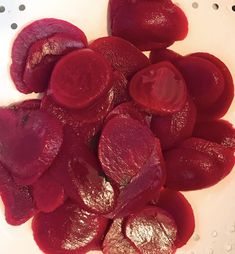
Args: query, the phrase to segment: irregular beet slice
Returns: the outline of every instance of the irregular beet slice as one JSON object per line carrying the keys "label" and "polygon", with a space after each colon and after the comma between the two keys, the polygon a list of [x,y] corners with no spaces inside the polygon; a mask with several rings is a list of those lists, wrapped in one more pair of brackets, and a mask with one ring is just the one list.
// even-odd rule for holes
{"label": "irregular beet slice", "polygon": [[0,195],[5,206],[5,215],[7,223],[15,226],[23,224],[36,214],[37,210],[35,206],[34,200],[31,194],[31,190],[29,186],[18,186],[13,180],[9,172],[0,164]]}
{"label": "irregular beet slice", "polygon": [[150,61],[153,65],[154,64],[164,61],[168,61],[172,63],[173,63],[183,57],[181,55],[177,53],[172,50],[168,49],[158,49],[156,50],[152,50],[150,53]]}
{"label": "irregular beet slice", "polygon": [[125,236],[122,229],[124,220],[122,219],[117,219],[115,220],[114,220],[108,232],[105,237],[103,244],[102,250],[104,254],[139,254],[142,252],[139,252],[137,248],[134,248],[129,241]]}
{"label": "irregular beet slice", "polygon": [[146,67],[150,64],[149,60],[142,52],[129,42],[119,37],[110,36],[106,37],[100,38],[92,42],[89,47],[93,50],[99,53],[112,65],[113,69],[118,71],[122,73],[122,74],[129,79],[137,72],[142,69]]}
{"label": "irregular beet slice", "polygon": [[129,41],[142,50],[149,50],[159,48],[165,48],[172,44],[178,40],[183,40],[186,36],[188,32],[188,22],[186,17],[182,10],[170,1],[155,1],[141,0],[137,1],[125,0],[109,0],[109,12],[110,32],[112,35],[121,37]]}
{"label": "irregular beet slice", "polygon": [[123,186],[130,182],[133,177],[138,173],[139,173],[151,154],[155,145],[155,139],[148,127],[142,124],[137,120],[133,119],[130,117],[121,117],[117,116],[112,118],[108,121],[103,129],[99,142],[99,146],[98,151],[100,161],[105,174],[113,180],[118,184]]}
{"label": "irregular beet slice", "polygon": [[135,75],[132,79],[130,83],[130,94],[134,101],[139,105],[146,109],[146,111],[159,115],[165,115],[174,113],[180,111],[184,106],[186,101],[187,93],[186,85],[184,80],[180,72],[169,62],[163,62],[150,66],[142,70]]}
{"label": "irregular beet slice", "polygon": [[94,51],[89,49],[83,49],[81,50],[76,50],[68,54],[62,58],[58,62],[53,70],[50,82],[50,89],[49,94],[51,94],[58,103],[69,108],[82,109],[92,105],[94,103],[101,97],[106,94],[112,85],[112,72],[111,68],[104,58]]}
{"label": "irregular beet slice", "polygon": [[47,170],[57,155],[61,146],[63,139],[63,133],[62,126],[57,119],[45,112],[37,110],[22,110],[2,108],[0,110],[0,139],[1,143],[0,160],[10,171],[13,175],[15,180],[20,184],[31,184],[46,170]]}
{"label": "irregular beet slice", "polygon": [[195,105],[189,96],[183,109],[178,112],[168,116],[153,116],[151,123],[151,129],[155,135],[158,139],[159,137],[162,148],[165,150],[169,149],[175,146],[181,142],[185,139],[190,137],[192,134],[196,120],[196,109]]}
{"label": "irregular beet slice", "polygon": [[87,46],[87,40],[85,35],[80,29],[68,22],[61,20],[50,18],[38,20],[30,24],[23,29],[18,35],[14,42],[12,49],[12,63],[10,71],[11,71],[11,76],[17,88],[20,92],[25,93],[37,92],[38,88],[41,90],[41,87],[29,87],[24,83],[23,78],[26,63],[28,55],[28,52],[30,48],[35,42],[44,38],[48,38],[57,33],[65,34],[71,36],[83,45],[82,47]]}
{"label": "irregular beet slice", "polygon": [[165,211],[157,207],[147,206],[140,212],[132,215],[128,218],[126,223],[125,230],[126,235],[134,245],[138,248],[141,253],[146,254],[171,254],[175,252],[176,248],[174,244],[177,236],[177,227],[174,220],[172,216]]}
{"label": "irregular beet slice", "polygon": [[196,137],[208,140],[222,145],[226,147],[231,148],[235,151],[235,129],[234,129],[232,124],[225,120],[220,119],[222,120],[214,120],[206,122],[198,122],[195,126],[193,133],[193,136]]}
{"label": "irregular beet slice", "polygon": [[15,109],[35,110],[39,110],[41,105],[41,100],[39,99],[29,99],[31,100],[27,100],[17,103],[15,103],[9,106],[12,108]]}
{"label": "irregular beet slice", "polygon": [[47,254],[83,254],[91,250],[100,249],[101,243],[103,237],[108,223],[107,219],[97,215],[95,215],[83,210],[76,204],[70,201],[68,201],[52,213],[40,213],[34,217],[32,225],[33,232],[35,240],[41,250]]}
{"label": "irregular beet slice", "polygon": [[228,110],[233,100],[234,96],[234,84],[232,76],[227,66],[219,59],[213,55],[206,53],[199,52],[191,55],[191,56],[200,57],[209,61],[215,65],[217,66],[223,75],[225,83],[223,92],[222,93],[219,98],[215,101],[211,107],[204,111],[200,113],[200,119],[208,121],[210,119],[215,119],[220,118],[224,116]]}
{"label": "irregular beet slice", "polygon": [[157,203],[157,206],[171,214],[174,219],[177,226],[177,237],[175,243],[176,247],[179,248],[185,245],[191,237],[194,231],[195,227],[195,222],[193,210],[190,204],[187,200],[182,193],[175,191],[165,189],[161,191],[160,197]]}

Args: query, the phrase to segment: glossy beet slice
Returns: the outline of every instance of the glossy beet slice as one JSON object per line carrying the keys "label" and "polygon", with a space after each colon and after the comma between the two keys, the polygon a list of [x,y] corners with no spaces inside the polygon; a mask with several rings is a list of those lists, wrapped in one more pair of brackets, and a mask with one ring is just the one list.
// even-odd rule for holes
{"label": "glossy beet slice", "polygon": [[182,58],[182,56],[176,52],[172,51],[174,50],[166,49],[159,49],[157,50],[152,50],[150,53],[150,61],[153,65],[154,64],[164,61],[168,61],[172,63],[173,63],[181,58]]}
{"label": "glossy beet slice", "polygon": [[105,232],[108,221],[104,218],[100,216],[92,214],[88,212],[83,210],[76,204],[70,201],[68,201],[52,213],[40,213],[34,217],[32,225],[33,232],[35,240],[41,250],[47,254],[83,254],[91,250],[99,249],[101,245],[101,242]]}
{"label": "glossy beet slice", "polygon": [[14,42],[12,49],[12,55],[11,76],[17,88],[20,92],[25,93],[38,92],[37,89],[42,90],[39,86],[35,91],[35,88],[29,87],[25,84],[23,80],[23,76],[25,69],[26,61],[28,56],[28,52],[30,48],[35,42],[44,38],[48,38],[57,33],[67,34],[65,35],[71,36],[85,46],[87,46],[87,41],[86,37],[82,31],[78,28],[70,23],[65,21],[51,18],[44,19],[38,20],[30,24],[23,29],[18,35]]}
{"label": "glossy beet slice", "polygon": [[146,254],[171,254],[175,252],[176,248],[174,243],[176,239],[177,235],[177,227],[174,220],[172,216],[162,209],[150,206],[148,206],[138,213],[132,215],[128,218],[126,223],[125,230],[126,235],[135,246],[139,249],[141,253]]}
{"label": "glossy beet slice", "polygon": [[129,42],[119,37],[110,36],[106,37],[100,38],[92,42],[89,47],[93,50],[99,53],[112,65],[113,69],[118,71],[122,73],[122,74],[129,79],[137,72],[150,64],[149,60],[142,52]]}
{"label": "glossy beet slice", "polygon": [[35,110],[39,110],[41,105],[41,100],[39,99],[29,99],[31,100],[27,100],[17,103],[15,103],[9,106],[12,108],[15,109]]}
{"label": "glossy beet slice", "polygon": [[225,120],[211,120],[213,121],[204,122],[200,122],[196,124],[193,132],[193,136],[196,137],[208,140],[214,142],[215,142],[229,148],[235,149],[235,129],[234,129],[232,124]]}
{"label": "glossy beet slice", "polygon": [[175,191],[165,189],[161,191],[160,197],[157,203],[157,206],[171,214],[174,219],[177,226],[177,237],[175,243],[176,247],[179,248],[185,245],[191,237],[194,231],[195,227],[195,222],[193,210],[190,204],[187,200],[182,193]]}
{"label": "glossy beet slice", "polygon": [[104,254],[139,254],[142,253],[138,251],[138,249],[131,245],[130,241],[126,238],[123,232],[123,224],[124,220],[122,219],[118,219],[114,220],[108,232],[105,237],[103,244],[102,250]]}
{"label": "glossy beet slice", "polygon": [[16,110],[4,108],[0,108],[0,135],[1,145],[0,160],[10,171],[13,175],[16,181],[21,184],[31,184],[46,170],[47,170],[57,155],[61,146],[63,139],[63,135],[62,126],[57,119],[45,112],[34,110]]}
{"label": "glossy beet slice", "polygon": [[36,214],[37,210],[35,206],[34,200],[32,196],[30,187],[26,186],[18,186],[13,180],[9,172],[0,164],[0,195],[5,206],[5,215],[7,223],[16,226],[24,223],[30,219],[30,218]]}
{"label": "glossy beet slice", "polygon": [[155,145],[155,139],[153,135],[147,126],[145,126],[138,121],[129,117],[121,117],[117,116],[112,118],[108,121],[103,129],[99,142],[99,146],[98,150],[99,158],[103,169],[106,175],[120,185],[125,185],[130,182],[133,177],[140,172],[142,168],[150,156],[152,152]]}
{"label": "glossy beet slice", "polygon": [[104,58],[94,51],[87,49],[81,50],[76,50],[63,57],[56,65],[52,73],[50,84],[50,93],[58,103],[69,108],[82,109],[92,105],[95,102],[101,97],[106,94],[111,87],[112,72],[111,68]]}
{"label": "glossy beet slice", "polygon": [[169,149],[175,146],[181,142],[185,139],[190,137],[192,134],[196,120],[196,109],[195,105],[189,96],[183,109],[178,112],[168,116],[153,116],[151,123],[151,129],[153,132],[160,140],[161,145],[164,150]]}
{"label": "glossy beet slice", "polygon": [[163,62],[150,66],[142,70],[135,75],[132,79],[130,83],[130,94],[134,101],[148,111],[155,114],[160,115],[164,115],[171,114],[175,112],[180,111],[184,106],[186,101],[187,93],[186,85],[184,80],[180,72],[169,62]]}
{"label": "glossy beet slice", "polygon": [[227,66],[219,59],[213,55],[206,53],[199,52],[191,55],[191,56],[200,57],[209,61],[217,66],[223,75],[225,83],[224,89],[222,93],[215,103],[209,108],[205,111],[201,112],[200,119],[202,120],[206,120],[220,118],[224,116],[228,110],[233,100],[234,96],[234,85],[232,76]]}
{"label": "glossy beet slice", "polygon": [[178,40],[182,40],[186,37],[188,30],[188,24],[187,19],[182,10],[170,1],[154,1],[142,0],[136,1],[126,0],[111,0],[109,6],[110,31],[112,35],[121,37],[129,41],[142,50],[149,50],[159,48],[165,48],[172,44]]}

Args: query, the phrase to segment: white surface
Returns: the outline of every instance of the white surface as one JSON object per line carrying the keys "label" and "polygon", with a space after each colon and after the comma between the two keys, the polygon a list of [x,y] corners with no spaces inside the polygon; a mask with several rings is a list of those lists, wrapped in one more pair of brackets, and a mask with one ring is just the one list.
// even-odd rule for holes
{"label": "white surface", "polygon": [[[8,73],[8,69],[10,62],[10,49],[12,41],[17,31],[25,24],[36,19],[46,17],[52,17],[64,19],[69,21],[80,27],[87,35],[89,40],[106,35],[107,0],[37,0],[0,0],[0,6],[5,6],[6,10],[4,13],[0,13],[0,105],[6,105],[13,101],[20,100],[26,97],[17,92],[10,80]],[[184,248],[177,251],[177,254],[235,254],[235,171],[222,182],[213,188],[201,191],[185,193],[194,208],[196,219],[196,228],[195,235]],[[216,1],[220,7],[217,11],[212,8],[214,1],[208,0],[198,0],[199,6],[197,9],[192,8],[192,3],[197,1],[185,0],[176,0],[179,4],[186,12],[189,19],[190,27],[189,35],[185,41],[177,43],[172,47],[181,53],[188,53],[196,51],[206,51],[214,54],[221,58],[230,68],[235,79],[235,35],[234,31],[235,15],[231,8],[234,3],[235,6],[235,0],[224,0]],[[4,218],[4,213],[2,205],[0,203],[0,254],[41,254],[33,239],[29,223],[19,227],[12,227],[6,224]],[[235,104],[225,118],[235,123]],[[21,12],[17,9],[20,4],[26,4],[26,10]],[[17,30],[11,30],[11,23],[17,23],[19,27]]]}

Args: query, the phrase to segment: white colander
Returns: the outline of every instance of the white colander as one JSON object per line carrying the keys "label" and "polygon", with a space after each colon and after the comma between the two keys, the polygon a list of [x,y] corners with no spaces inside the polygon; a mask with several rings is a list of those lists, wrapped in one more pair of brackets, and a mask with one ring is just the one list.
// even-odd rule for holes
{"label": "white colander", "polygon": [[[108,0],[6,0],[0,0],[0,104],[4,105],[27,98],[35,97],[35,95],[25,96],[16,91],[9,77],[10,51],[13,39],[21,28],[27,23],[40,18],[52,17],[66,20],[73,23],[82,29],[86,34],[89,40],[106,35],[107,17],[107,6]],[[196,220],[196,227],[195,234],[185,247],[177,251],[177,254],[235,254],[235,170],[229,176],[216,186],[202,191],[190,192],[184,193],[192,205],[194,209]],[[195,1],[191,0],[176,0],[177,4],[186,12],[189,20],[189,34],[186,40],[176,43],[172,48],[180,53],[185,54],[198,51],[205,51],[214,54],[223,60],[229,67],[235,80],[235,0],[199,0]],[[34,242],[29,222],[19,227],[13,227],[6,224],[4,217],[4,210],[2,204],[0,204],[0,254],[43,254]],[[235,123],[235,105],[234,103],[225,118]]]}

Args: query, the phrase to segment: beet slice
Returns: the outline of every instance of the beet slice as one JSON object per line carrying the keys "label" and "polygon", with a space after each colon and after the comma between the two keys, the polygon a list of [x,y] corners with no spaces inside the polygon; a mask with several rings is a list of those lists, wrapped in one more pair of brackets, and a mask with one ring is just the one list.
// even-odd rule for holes
{"label": "beet slice", "polygon": [[228,110],[233,100],[234,96],[234,85],[232,76],[227,66],[219,59],[213,55],[206,53],[199,52],[191,55],[192,56],[199,57],[207,60],[217,66],[223,75],[225,83],[224,89],[222,93],[215,103],[214,101],[212,106],[200,114],[200,119],[208,121],[210,119],[215,119],[220,118],[224,116]]}
{"label": "beet slice", "polygon": [[185,245],[191,237],[194,231],[195,227],[195,220],[193,210],[190,204],[187,200],[182,193],[175,191],[165,189],[161,191],[161,193],[160,198],[157,203],[157,206],[162,209],[166,211],[173,216],[177,226],[177,237],[175,243],[176,247],[179,248]]}
{"label": "beet slice", "polygon": [[144,108],[148,111],[155,114],[161,115],[165,115],[180,111],[184,106],[186,101],[187,93],[186,85],[184,80],[180,72],[169,62],[163,62],[150,66],[142,70],[135,75],[132,79],[130,83],[130,94],[133,99],[136,103]]}
{"label": "beet slice", "polygon": [[34,200],[32,196],[30,186],[20,186],[15,183],[12,178],[9,172],[0,164],[0,195],[5,206],[5,216],[7,223],[15,226],[20,225],[24,223],[37,213],[35,206]]}
{"label": "beet slice", "polygon": [[211,120],[213,121],[203,122],[198,122],[195,126],[193,133],[193,136],[196,137],[208,140],[210,141],[215,142],[224,146],[232,149],[235,150],[235,129],[234,129],[232,124],[225,120]]}
{"label": "beet slice", "polygon": [[162,148],[165,150],[169,149],[175,146],[181,142],[185,139],[190,137],[192,134],[196,120],[196,109],[195,105],[192,100],[188,96],[188,98],[184,107],[181,111],[168,116],[153,116],[151,123],[151,129],[155,135],[158,139],[159,137]]}
{"label": "beet slice", "polygon": [[85,35],[80,29],[68,22],[62,20],[50,18],[45,19],[37,20],[25,27],[18,35],[14,42],[12,49],[12,63],[10,71],[11,71],[11,76],[15,84],[17,89],[21,92],[27,94],[33,92],[38,92],[38,90],[42,90],[41,87],[29,87],[24,83],[23,78],[26,63],[28,55],[28,52],[30,48],[35,42],[44,38],[47,38],[57,33],[67,34],[67,36],[71,36],[83,45],[83,47],[87,46],[87,40]]}
{"label": "beet slice", "polygon": [[41,250],[47,254],[83,254],[91,250],[100,249],[101,243],[102,238],[103,238],[108,221],[104,218],[100,216],[92,214],[88,212],[83,210],[76,204],[70,201],[68,201],[52,213],[40,213],[34,217],[32,225],[33,232],[35,240]]}
{"label": "beet slice", "polygon": [[1,143],[0,160],[13,175],[15,180],[20,184],[32,184],[44,171],[48,169],[54,159],[57,155],[61,146],[63,139],[63,132],[61,124],[52,116],[45,112],[37,110],[15,110],[4,108],[0,108],[0,137]]}
{"label": "beet slice", "polygon": [[141,0],[137,1],[125,0],[111,0],[109,3],[109,12],[110,32],[112,35],[121,37],[129,41],[142,50],[149,50],[159,48],[165,48],[172,44],[178,40],[183,40],[186,36],[188,32],[188,22],[186,17],[182,10],[170,1],[155,1]]}
{"label": "beet slice", "polygon": [[103,129],[99,142],[99,146],[98,151],[100,161],[105,174],[113,180],[118,184],[123,186],[130,182],[133,177],[140,171],[150,156],[152,152],[155,145],[155,139],[153,135],[147,126],[145,126],[138,121],[129,117],[121,117],[117,116],[112,118],[108,121]]}
{"label": "beet slice", "polygon": [[159,49],[155,50],[152,50],[150,53],[150,61],[153,65],[154,64],[164,61],[168,61],[172,63],[173,63],[182,58],[182,55],[181,55],[177,53],[172,50],[168,49]]}
{"label": "beet slice", "polygon": [[41,105],[41,100],[39,99],[31,99],[27,100],[10,105],[10,108],[17,109],[34,110],[39,110]]}
{"label": "beet slice", "polygon": [[50,89],[49,94],[51,94],[58,103],[69,108],[82,109],[92,105],[95,102],[101,97],[106,94],[112,85],[112,72],[111,68],[104,58],[94,51],[89,49],[83,49],[81,50],[76,50],[68,54],[62,58],[58,62],[53,70],[50,82]]}
{"label": "beet slice", "polygon": [[92,42],[89,47],[93,50],[99,53],[110,63],[114,70],[121,72],[128,80],[137,72],[142,69],[146,67],[150,64],[149,60],[142,52],[129,42],[119,37],[110,36],[101,38],[100,38]]}
{"label": "beet slice", "polygon": [[177,233],[177,227],[174,220],[172,216],[165,211],[159,208],[150,206],[145,208],[141,212],[131,215],[127,220],[125,230],[126,235],[135,246],[139,249],[141,253],[146,254],[171,254],[175,252],[176,248],[174,243],[176,239]]}
{"label": "beet slice", "polygon": [[142,253],[138,251],[138,249],[133,247],[129,241],[125,236],[122,229],[124,220],[122,219],[118,219],[114,220],[108,232],[105,237],[102,250],[104,254],[139,254]]}

